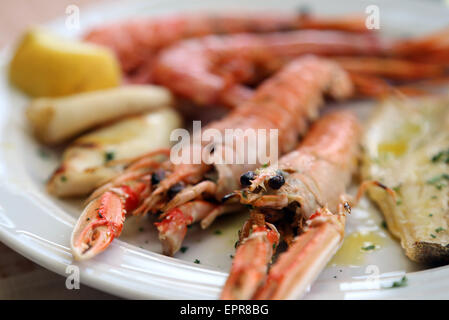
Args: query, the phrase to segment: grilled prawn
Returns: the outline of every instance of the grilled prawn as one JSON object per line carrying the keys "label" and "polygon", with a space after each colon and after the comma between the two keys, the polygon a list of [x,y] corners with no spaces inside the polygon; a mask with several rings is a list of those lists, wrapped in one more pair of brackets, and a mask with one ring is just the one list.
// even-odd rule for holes
{"label": "grilled prawn", "polygon": [[252,34],[246,33],[223,36],[214,35],[182,41],[162,51],[157,59],[153,70],[155,81],[170,89],[175,94],[201,105],[221,104],[232,108],[238,106],[249,98],[254,92],[245,85],[257,83],[272,74],[293,59],[305,54],[314,54],[326,56],[381,55],[389,44],[385,41],[381,41],[375,34],[360,34],[335,31],[301,30],[296,31],[262,34]]}
{"label": "grilled prawn", "polygon": [[150,82],[152,77],[151,66],[158,52],[162,49],[182,39],[213,34],[226,34],[246,32],[251,33],[257,33],[303,29],[322,29],[343,30],[353,32],[370,32],[365,26],[364,16],[353,16],[320,18],[304,13],[274,13],[270,12],[244,13],[233,12],[224,14],[205,14],[177,15],[162,17],[151,17],[126,21],[97,27],[85,35],[85,40],[91,42],[109,47],[117,54],[123,70],[131,82]]}
{"label": "grilled prawn", "polygon": [[[292,298],[304,293],[307,288],[336,251],[343,239],[345,220],[345,211],[351,209],[345,199],[345,191],[356,168],[360,133],[358,121],[352,113],[345,111],[328,114],[316,122],[297,149],[281,158],[278,164],[247,173],[241,179],[246,188],[234,194],[239,195],[241,203],[252,207],[249,220],[245,223],[240,233],[240,239],[230,274],[224,287],[221,297],[225,299],[281,299]],[[288,244],[289,248],[286,252],[282,253],[267,275],[268,266],[281,238]]]}
{"label": "grilled prawn", "polygon": [[[296,31],[256,34],[247,33],[227,35],[212,35],[200,38],[181,41],[162,51],[154,63],[153,70],[155,81],[169,88],[173,93],[202,105],[221,104],[232,108],[238,106],[254,93],[247,85],[253,85],[271,74],[293,59],[304,54],[315,54],[335,58],[350,74],[361,94],[369,96],[389,93],[392,86],[382,79],[414,81],[444,76],[449,60],[449,45],[439,45],[422,39],[414,42],[398,40],[388,40],[373,33],[352,33],[340,31],[318,30],[300,30]],[[438,54],[438,58],[423,60],[426,54],[433,56]],[[424,50],[418,54],[416,47]],[[429,35],[428,39],[433,39],[435,35]]]}
{"label": "grilled prawn", "polygon": [[[89,258],[103,251],[115,237],[119,237],[126,214],[141,214],[149,212],[157,216],[159,220],[156,224],[165,254],[172,255],[180,248],[189,224],[237,209],[240,205],[231,201],[222,203],[222,197],[239,187],[239,178],[242,173],[256,168],[263,163],[223,164],[218,163],[184,164],[174,165],[170,160],[158,165],[150,158],[144,157],[129,168],[124,174],[95,192],[91,197],[92,201],[85,209],[72,235],[72,248],[74,256],[79,259]],[[208,127],[223,133],[227,129],[278,129],[278,151],[283,154],[292,150],[296,145],[298,136],[305,133],[309,121],[316,118],[325,93],[339,99],[352,95],[352,85],[346,73],[336,63],[311,56],[306,56],[293,61],[277,74],[262,84],[251,98],[223,119],[212,123]],[[209,150],[211,154],[221,155],[221,150],[229,148],[238,156],[264,152],[269,149],[270,141],[266,140],[266,148],[253,146],[245,151],[237,148],[240,139],[246,139],[241,135],[233,136],[233,141],[217,143]],[[192,150],[199,150],[208,146],[192,144]]]}

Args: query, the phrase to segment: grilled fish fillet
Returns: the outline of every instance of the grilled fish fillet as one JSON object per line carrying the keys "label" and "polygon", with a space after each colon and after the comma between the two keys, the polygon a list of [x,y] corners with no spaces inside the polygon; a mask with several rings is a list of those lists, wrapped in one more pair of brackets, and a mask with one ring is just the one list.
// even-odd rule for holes
{"label": "grilled fish fillet", "polygon": [[363,142],[364,151],[362,173],[364,180],[375,180],[394,190],[397,198],[389,194],[383,189],[373,185],[368,189],[369,196],[377,203],[384,215],[389,229],[401,242],[407,256],[412,260],[422,263],[449,263],[449,113],[449,98],[434,98],[412,100],[392,99],[384,102],[377,110],[366,130]]}

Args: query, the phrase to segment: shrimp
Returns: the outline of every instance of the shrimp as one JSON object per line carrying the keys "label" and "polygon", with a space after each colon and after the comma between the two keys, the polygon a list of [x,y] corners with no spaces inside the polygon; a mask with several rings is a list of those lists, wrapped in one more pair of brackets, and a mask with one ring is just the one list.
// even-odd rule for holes
{"label": "shrimp", "polygon": [[[305,30],[256,34],[211,35],[203,38],[181,41],[162,51],[152,67],[155,81],[167,87],[177,95],[194,101],[200,105],[221,104],[232,108],[238,106],[252,95],[252,91],[246,85],[253,85],[272,74],[292,59],[306,53],[331,57],[341,64],[345,70],[355,75],[358,81],[362,76],[364,84],[373,84],[373,89],[367,88],[359,93],[370,96],[392,92],[392,86],[383,78],[397,82],[423,80],[433,78],[441,78],[448,72],[449,60],[448,29],[417,39],[390,39],[380,38],[376,33],[353,33],[340,31],[318,30]],[[399,91],[408,92],[408,88]],[[380,84],[383,80],[385,85]],[[366,77],[371,77],[371,81]]]}
{"label": "shrimp", "polygon": [[165,86],[177,95],[191,100],[200,105],[221,104],[232,108],[240,105],[252,95],[252,91],[243,85],[256,83],[278,70],[289,61],[303,54],[314,54],[330,56],[347,55],[381,55],[390,44],[386,41],[382,41],[374,34],[359,34],[335,31],[302,30],[278,33],[260,34],[238,34],[223,36],[213,35],[201,38],[182,41],[162,51],[154,66],[154,76],[156,82]]}
{"label": "shrimp", "polygon": [[[346,200],[345,191],[357,166],[360,131],[360,127],[356,118],[350,111],[341,111],[328,114],[316,122],[297,149],[281,158],[277,165],[258,169],[251,174],[251,179],[244,180],[246,188],[236,193],[241,203],[251,206],[251,215],[240,233],[240,239],[231,270],[221,295],[221,299],[279,299],[292,298],[303,293],[337,250],[343,238],[345,221],[345,213],[350,207]],[[280,240],[278,229],[289,248],[286,252],[282,253],[267,275],[268,266]]]}
{"label": "shrimp", "polygon": [[[221,202],[223,196],[238,188],[240,175],[245,171],[252,170],[261,165],[259,155],[269,149],[269,144],[274,142],[266,138],[265,145],[249,145],[245,150],[238,148],[245,139],[245,135],[234,135],[232,141],[214,142],[212,149],[206,149],[211,146],[207,143],[191,144],[192,151],[208,150],[211,155],[223,156],[223,150],[229,148],[237,156],[253,154],[258,155],[253,163],[248,162],[229,164],[216,162],[195,164],[189,163],[176,165],[169,161],[162,163],[163,173],[151,181],[150,186],[142,189],[146,194],[138,196],[139,205],[125,211],[129,214],[143,214],[149,212],[158,217],[157,225],[165,254],[174,255],[181,245],[186,232],[186,226],[206,218],[210,215],[217,216],[241,208],[238,202],[229,201]],[[249,100],[221,120],[209,124],[205,129],[213,129],[224,135],[226,129],[255,129],[278,129],[278,149],[281,154],[291,151],[296,145],[298,136],[305,133],[308,122],[317,117],[319,108],[322,104],[324,94],[328,94],[337,99],[349,97],[352,93],[352,84],[347,75],[338,65],[330,61],[312,56],[305,56],[293,61],[278,73],[263,83]],[[120,192],[115,192],[117,198],[122,200],[122,207],[116,199],[117,209],[101,214],[112,222],[110,230],[103,228],[97,228],[93,221],[88,225],[78,223],[72,235],[72,249],[77,260],[89,258],[103,251],[114,238],[119,236],[125,216],[123,212],[128,198],[122,196]],[[125,179],[118,177],[118,181],[133,181],[134,177],[145,177],[152,169],[134,165],[136,170],[127,170]],[[120,188],[120,184],[114,183],[101,189],[93,195],[92,202],[97,202],[108,194]],[[89,204],[81,215],[80,222],[88,218],[103,219],[91,211],[97,207]],[[102,207],[112,207],[106,203],[114,197],[107,196]],[[101,239],[101,245],[95,245],[96,239]]]}
{"label": "shrimp", "polygon": [[231,12],[223,14],[204,14],[178,15],[159,17],[149,17],[141,19],[136,19],[100,26],[86,33],[84,40],[111,48],[116,54],[124,71],[132,82],[151,82],[151,65],[160,50],[182,39],[213,34],[225,34],[246,32],[251,33],[257,33],[303,29],[324,29],[343,30],[353,32],[369,32],[365,25],[364,16],[346,16],[335,18],[319,18],[305,12],[293,13],[278,13],[266,12],[246,13]]}

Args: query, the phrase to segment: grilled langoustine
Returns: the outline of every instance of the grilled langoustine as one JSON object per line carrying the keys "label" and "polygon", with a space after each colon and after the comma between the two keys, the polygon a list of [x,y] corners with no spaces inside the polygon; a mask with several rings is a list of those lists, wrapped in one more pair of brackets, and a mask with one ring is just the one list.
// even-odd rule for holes
{"label": "grilled langoustine", "polygon": [[[360,129],[357,119],[351,112],[339,111],[327,115],[316,122],[297,149],[281,158],[278,164],[246,173],[242,177],[242,183],[247,188],[235,193],[242,203],[251,207],[250,217],[241,229],[239,243],[230,273],[221,295],[222,299],[281,299],[294,298],[304,293],[338,248],[344,236],[345,214],[350,208],[345,192],[357,165],[360,133]],[[290,247],[279,258],[267,273],[269,264],[281,238]]]}
{"label": "grilled langoustine", "polygon": [[84,40],[108,47],[116,54],[129,81],[140,83],[152,82],[152,65],[159,51],[182,39],[205,36],[212,34],[227,34],[247,32],[252,33],[261,33],[302,29],[311,29],[342,30],[350,32],[366,33],[371,31],[365,27],[365,17],[356,15],[337,17],[319,17],[303,12],[294,13],[280,12],[276,13],[270,12],[230,12],[226,13],[217,13],[187,14],[158,17],[149,17],[124,21],[100,26],[93,29],[85,35]]}
{"label": "grilled langoustine", "polygon": [[[222,203],[222,197],[239,187],[239,178],[244,172],[258,168],[262,163],[223,164],[211,163],[174,165],[170,160],[157,164],[152,158],[144,157],[126,169],[125,173],[98,190],[91,197],[91,201],[80,217],[72,235],[72,248],[74,256],[79,259],[87,259],[103,251],[115,237],[120,235],[126,215],[131,214],[141,214],[149,212],[159,220],[156,224],[165,254],[172,255],[180,248],[189,224],[230,211],[234,211],[240,207],[238,203],[232,200]],[[278,129],[279,152],[283,154],[290,151],[296,146],[298,136],[306,133],[308,122],[318,117],[318,109],[323,103],[323,95],[328,94],[338,99],[352,95],[352,84],[347,75],[338,65],[330,61],[312,56],[306,56],[293,61],[277,74],[262,84],[251,98],[224,118],[207,126],[222,133],[227,129]],[[267,138],[265,148],[255,148],[248,150],[237,149],[238,139],[245,139],[245,136],[235,136],[232,142],[216,144],[213,153],[220,155],[220,151],[230,147],[238,157],[241,152],[248,154],[262,152],[269,149]],[[203,145],[193,145],[191,150],[201,150]]]}

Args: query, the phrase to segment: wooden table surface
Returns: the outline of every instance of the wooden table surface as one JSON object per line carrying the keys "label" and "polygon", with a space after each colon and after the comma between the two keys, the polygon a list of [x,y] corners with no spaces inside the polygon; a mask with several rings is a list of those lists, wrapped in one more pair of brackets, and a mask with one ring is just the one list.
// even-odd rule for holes
{"label": "wooden table surface", "polygon": [[[53,273],[28,260],[7,247],[0,242],[0,299],[114,299],[115,297],[90,288],[81,284],[80,290],[67,290],[65,284],[66,278]],[[80,15],[82,15],[82,11],[87,5],[106,1],[94,0],[1,0],[0,21],[0,48],[9,43],[14,42],[27,27],[31,25],[36,25],[64,15],[67,5],[77,5],[80,9]]]}

